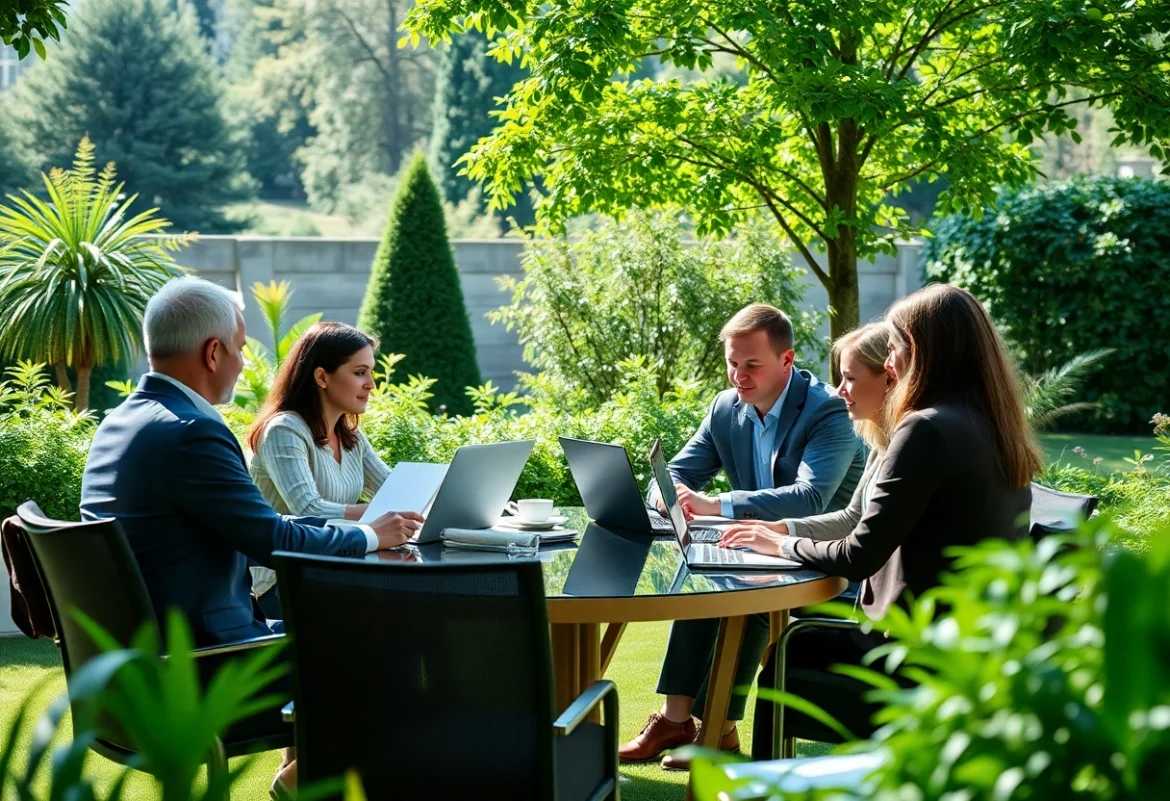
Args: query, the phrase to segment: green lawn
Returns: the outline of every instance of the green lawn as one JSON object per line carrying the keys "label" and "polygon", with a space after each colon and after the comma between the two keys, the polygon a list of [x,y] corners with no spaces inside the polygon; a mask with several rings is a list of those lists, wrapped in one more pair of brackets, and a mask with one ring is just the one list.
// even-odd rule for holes
{"label": "green lawn", "polygon": [[[1156,442],[1150,435],[1137,436],[1064,433],[1044,433],[1040,437],[1050,460],[1058,460],[1080,466],[1091,467],[1091,460],[1098,457],[1103,460],[1099,466],[1100,472],[1107,473],[1114,471],[1128,471],[1132,466],[1125,462],[1125,458],[1133,458],[1134,450],[1140,450],[1144,453],[1150,453]],[[1073,451],[1078,447],[1083,448],[1085,452],[1084,458]]]}
{"label": "green lawn", "polygon": [[[617,682],[620,696],[620,720],[623,741],[635,735],[660,702],[654,691],[669,626],[665,623],[630,625],[611,664],[608,676]],[[48,682],[35,705],[41,710],[54,695],[65,691],[58,650],[48,641],[31,641],[18,637],[0,639],[0,732],[6,732],[22,700],[38,683]],[[683,801],[686,773],[662,771],[656,763],[624,768],[622,794],[627,801]],[[278,755],[274,752],[259,756],[249,770],[246,779],[233,795],[233,801],[266,801],[268,785],[278,763]],[[110,783],[120,767],[91,753],[87,769],[93,774]],[[133,780],[126,798],[155,798],[151,779],[138,773]],[[741,739],[746,750],[750,744],[751,723],[749,719],[741,724]],[[809,752],[822,753],[827,746],[810,744]],[[749,698],[748,710],[751,715],[752,704]]]}

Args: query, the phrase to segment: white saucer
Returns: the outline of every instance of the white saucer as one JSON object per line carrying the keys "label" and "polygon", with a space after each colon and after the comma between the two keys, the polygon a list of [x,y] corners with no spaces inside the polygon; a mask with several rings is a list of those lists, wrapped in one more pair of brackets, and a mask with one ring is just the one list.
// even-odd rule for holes
{"label": "white saucer", "polygon": [[514,516],[504,516],[500,518],[498,525],[525,531],[546,531],[562,525],[567,522],[568,518],[560,515],[553,515],[543,522],[535,523],[523,521]]}

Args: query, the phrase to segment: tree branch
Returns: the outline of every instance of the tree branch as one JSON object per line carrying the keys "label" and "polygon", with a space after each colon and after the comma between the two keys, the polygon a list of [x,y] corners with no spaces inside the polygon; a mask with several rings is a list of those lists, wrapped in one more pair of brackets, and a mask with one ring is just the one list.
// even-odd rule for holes
{"label": "tree branch", "polygon": [[754,185],[757,191],[765,201],[773,215],[794,245],[805,259],[809,267],[831,296],[835,283],[816,261],[811,252],[801,239],[797,236],[781,212],[771,201],[767,192],[760,185]]}
{"label": "tree branch", "polygon": [[1121,91],[1117,91],[1063,102],[1058,104],[1049,104],[1039,108],[1035,108],[1010,116],[991,126],[971,136],[959,147],[942,154],[909,173],[898,177],[884,184],[879,188],[886,190],[895,185],[912,179],[929,170],[941,161],[945,161],[969,147],[973,142],[1006,126],[1032,115],[1046,112],[1056,109],[1082,103],[1089,103],[1123,94]]}
{"label": "tree branch", "polygon": [[393,80],[393,76],[391,76],[374,49],[366,40],[355,25],[353,21],[345,11],[338,7],[336,3],[331,2],[330,7],[343,19],[360,46],[367,52],[369,59],[373,61],[380,72],[386,80]]}

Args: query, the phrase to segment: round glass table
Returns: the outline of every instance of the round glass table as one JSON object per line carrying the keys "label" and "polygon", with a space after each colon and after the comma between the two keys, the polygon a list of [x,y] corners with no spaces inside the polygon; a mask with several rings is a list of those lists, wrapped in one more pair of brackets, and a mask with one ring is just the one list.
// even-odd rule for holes
{"label": "round glass table", "polygon": [[[772,642],[779,638],[791,609],[832,599],[846,588],[846,580],[805,569],[770,571],[755,570],[693,571],[686,566],[677,538],[604,527],[590,521],[581,509],[561,509],[568,520],[564,527],[582,532],[577,541],[542,545],[536,556],[542,563],[551,633],[557,708],[563,709],[606,670],[628,622],[720,619],[703,721],[704,746],[714,748],[725,719],[747,615],[770,614]],[[424,562],[509,560],[508,554],[441,546],[437,544],[418,546],[410,556]],[[366,558],[402,560],[400,552],[379,552]]]}

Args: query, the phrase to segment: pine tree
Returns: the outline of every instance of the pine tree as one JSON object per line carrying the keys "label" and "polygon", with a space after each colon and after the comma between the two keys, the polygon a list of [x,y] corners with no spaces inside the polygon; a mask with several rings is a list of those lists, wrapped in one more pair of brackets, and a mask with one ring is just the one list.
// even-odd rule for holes
{"label": "pine tree", "polygon": [[177,229],[228,234],[241,226],[226,219],[222,206],[251,197],[251,182],[247,175],[242,147],[225,120],[218,69],[200,30],[193,6],[184,2],[176,9],[166,0],[86,0],[70,18],[69,33],[54,56],[22,76],[10,107],[28,152],[37,154],[38,170],[69,163],[79,142],[87,132],[103,160],[116,162],[120,179],[140,194],[143,204],[157,204]]}
{"label": "pine tree", "polygon": [[[446,200],[451,203],[458,203],[466,198],[476,183],[459,174],[461,168],[454,163],[472,148],[479,139],[490,134],[498,120],[488,112],[498,109],[497,99],[505,96],[526,73],[516,62],[507,65],[487,54],[488,44],[482,33],[470,31],[454,38],[442,54],[436,84],[431,150],[431,161],[437,171],[439,184]],[[513,217],[521,226],[531,224],[534,219],[533,207],[527,194],[520,194],[516,203],[501,214],[501,221],[506,217]]]}
{"label": "pine tree", "polygon": [[432,408],[444,406],[449,414],[467,414],[473,410],[465,388],[481,384],[473,339],[458,274],[448,239],[439,192],[430,174],[424,155],[417,153],[392,201],[386,229],[372,267],[369,283],[358,320],[358,327],[381,339],[381,353],[402,353],[405,357],[396,369],[399,375],[423,375],[436,379]]}

